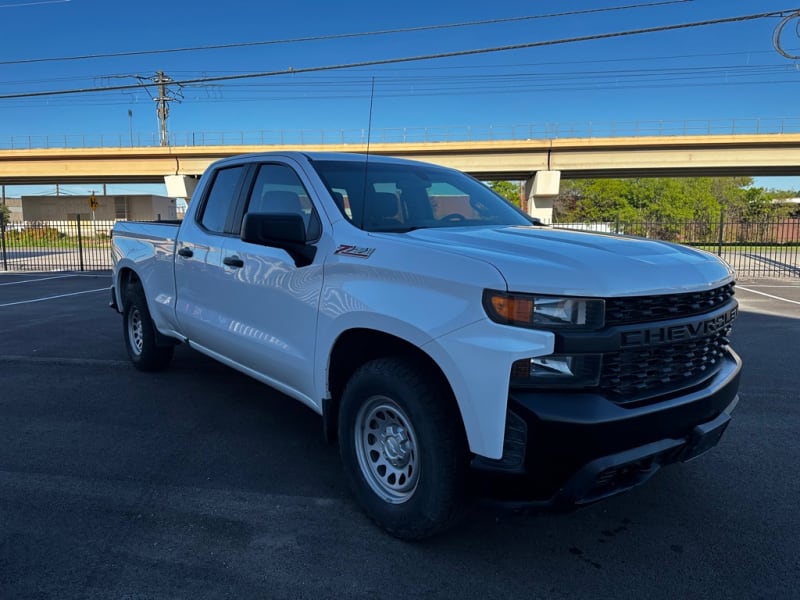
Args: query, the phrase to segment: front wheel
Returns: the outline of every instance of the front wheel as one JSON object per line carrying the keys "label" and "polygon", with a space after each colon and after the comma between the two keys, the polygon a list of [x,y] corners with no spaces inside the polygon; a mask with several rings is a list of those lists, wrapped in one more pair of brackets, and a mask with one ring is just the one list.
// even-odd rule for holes
{"label": "front wheel", "polygon": [[171,361],[174,351],[174,346],[157,344],[156,330],[149,312],[142,287],[138,283],[130,285],[126,292],[123,311],[123,332],[127,353],[131,361],[136,368],[143,371],[154,371],[164,369]]}
{"label": "front wheel", "polygon": [[448,390],[426,369],[412,361],[396,358],[383,358],[366,363],[353,374],[343,393],[339,416],[339,440],[341,457],[350,487],[367,514],[381,527],[398,538],[412,540],[429,537],[453,524],[462,513],[467,462],[466,445],[458,414]]}

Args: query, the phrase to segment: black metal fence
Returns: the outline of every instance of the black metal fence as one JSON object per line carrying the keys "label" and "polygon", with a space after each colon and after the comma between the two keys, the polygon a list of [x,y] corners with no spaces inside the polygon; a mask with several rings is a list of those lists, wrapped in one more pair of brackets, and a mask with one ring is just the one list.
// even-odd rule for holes
{"label": "black metal fence", "polygon": [[4,227],[0,227],[0,267],[5,271],[84,271],[110,269],[112,265],[110,249],[110,233],[115,221],[101,221],[82,219],[78,216],[75,220],[63,221],[33,221],[18,223],[7,223]]}
{"label": "black metal fence", "polygon": [[[660,223],[656,222],[557,223],[553,227],[642,236],[647,238],[671,241],[703,249],[722,257],[736,270],[740,277],[800,278],[800,218],[777,221],[728,221],[721,219],[717,222]],[[110,233],[114,222],[78,219],[67,221],[48,221],[9,223],[0,228],[0,267],[4,271],[84,271],[110,269],[112,265],[110,249]]]}
{"label": "black metal fence", "polygon": [[735,269],[740,277],[761,278],[800,278],[800,219],[768,220],[727,220],[723,217],[715,222],[626,222],[586,223],[555,223],[553,227],[632,235],[679,243],[711,252],[723,258]]}

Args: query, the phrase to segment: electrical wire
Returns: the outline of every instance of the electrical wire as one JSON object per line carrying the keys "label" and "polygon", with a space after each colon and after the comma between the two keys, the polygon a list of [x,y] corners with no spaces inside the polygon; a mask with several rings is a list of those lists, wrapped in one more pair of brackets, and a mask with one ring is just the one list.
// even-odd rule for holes
{"label": "electrical wire", "polygon": [[[549,74],[535,73],[487,74],[479,77],[395,78],[384,80],[376,90],[375,96],[381,98],[442,97],[462,94],[469,91],[470,95],[495,95],[586,90],[660,89],[678,84],[683,88],[783,84],[796,83],[796,73],[793,65],[742,65],[735,67],[694,67],[652,70],[569,71]],[[363,77],[344,82],[328,78],[299,79],[284,83],[268,83],[251,82],[231,85],[225,88],[226,93],[198,88],[186,97],[196,104],[222,102],[229,104],[249,102],[296,101],[308,100],[323,101],[362,98],[364,94],[355,88],[363,89],[370,81]],[[9,108],[41,107],[40,102],[46,102],[48,107],[79,106],[83,107],[140,104],[150,105],[150,98],[113,97],[105,101],[96,101],[96,94],[77,98],[41,98],[34,102],[10,101]]]}
{"label": "electrical wire", "polygon": [[[655,74],[681,72],[725,72],[741,70],[763,71],[774,70],[794,72],[794,68],[783,64],[752,63],[742,64],[714,64],[691,67],[645,67],[634,69],[590,69],[542,72],[539,67],[563,65],[584,65],[647,61],[659,61],[677,59],[695,59],[703,57],[724,57],[738,55],[771,54],[770,50],[745,52],[652,57],[529,63],[494,64],[482,67],[452,67],[454,71],[470,68],[470,74],[426,74],[427,69],[395,70],[395,74],[383,79],[384,87],[386,83],[409,83],[422,84],[439,81],[469,81],[480,82],[502,78],[567,76],[573,74],[589,77],[605,74],[623,76],[628,74],[647,73]],[[230,83],[224,89],[238,89],[268,85],[273,88],[285,85],[293,87],[348,86],[352,83],[365,81],[364,75],[337,75],[333,77],[316,77],[294,78],[290,84],[258,82]],[[2,82],[0,85],[34,84],[86,80],[85,76]],[[144,87],[151,86],[151,78],[130,74],[105,74],[91,77],[95,81],[138,78]],[[201,83],[183,86],[188,87],[223,87],[205,85]],[[499,69],[515,69],[502,74],[495,72]],[[212,73],[239,73],[228,71],[212,71]],[[197,71],[186,71],[187,77]],[[537,69],[534,71],[526,71],[521,69]]]}
{"label": "electrical wire", "polygon": [[786,58],[793,60],[800,59],[800,55],[793,54],[789,52],[782,47],[781,40],[782,34],[785,26],[793,20],[797,19],[798,21],[795,27],[795,34],[800,36],[800,9],[784,17],[775,30],[773,36],[773,45],[776,51]]}
{"label": "electrical wire", "polygon": [[[560,65],[587,64],[599,63],[604,64],[626,62],[633,62],[664,61],[719,57],[762,55],[772,55],[772,50],[742,50],[734,52],[700,53],[671,55],[629,56],[613,58],[585,59],[558,61],[511,63],[506,64],[500,63],[494,63],[484,66],[464,65],[399,67],[393,72],[421,71],[464,70],[468,69],[474,71],[481,68],[493,71],[499,68],[522,67],[536,67]],[[236,71],[215,69],[203,71],[204,73],[223,74],[239,73],[243,71]],[[188,71],[170,70],[174,74],[196,74],[198,71]],[[387,72],[392,70],[387,68]]]}
{"label": "electrical wire", "polygon": [[55,4],[69,3],[72,0],[40,0],[38,1],[33,1],[10,4],[0,4],[0,9],[7,8],[16,8],[32,6]]}
{"label": "electrical wire", "polygon": [[[737,23],[778,16],[782,16],[799,9],[791,9],[693,22],[582,36],[554,40],[531,42],[493,47],[396,58],[382,59],[332,65],[301,68],[291,68],[282,70],[177,80],[171,81],[172,85],[184,86],[194,84],[203,84],[271,77],[275,76],[360,68],[374,66],[484,54],[557,45],[617,38],[731,23]],[[6,94],[0,95],[0,100],[18,98],[27,98],[139,89],[153,84],[138,83],[114,86]]]}
{"label": "electrical wire", "polygon": [[656,2],[554,13],[482,20],[466,22],[390,29],[365,32],[344,33],[250,42],[241,42],[166,49],[133,51],[41,58],[9,60],[0,61],[0,65],[13,65],[49,62],[55,62],[139,56],[225,49],[284,44],[317,41],[323,41],[393,34],[458,28],[561,17],[593,14],[607,12],[627,10],[693,2],[695,0],[663,0]]}

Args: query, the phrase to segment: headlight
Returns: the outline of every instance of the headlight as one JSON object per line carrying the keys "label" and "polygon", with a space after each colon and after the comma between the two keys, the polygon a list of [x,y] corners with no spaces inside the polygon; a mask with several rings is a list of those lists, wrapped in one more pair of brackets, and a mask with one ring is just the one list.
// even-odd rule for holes
{"label": "headlight", "polygon": [[604,323],[605,301],[601,299],[565,297],[512,293],[493,290],[485,290],[483,296],[483,304],[489,318],[498,323],[529,328],[556,329],[578,329],[591,330],[603,328]]}
{"label": "headlight", "polygon": [[590,387],[597,386],[599,382],[602,356],[594,354],[580,354],[578,355],[551,355],[519,360],[513,363],[511,374],[511,385],[538,385],[548,387]]}

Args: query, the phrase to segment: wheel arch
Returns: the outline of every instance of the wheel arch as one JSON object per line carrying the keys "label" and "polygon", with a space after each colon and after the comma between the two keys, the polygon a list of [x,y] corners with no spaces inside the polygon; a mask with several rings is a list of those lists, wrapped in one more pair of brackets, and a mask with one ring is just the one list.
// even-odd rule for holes
{"label": "wheel arch", "polygon": [[[152,308],[149,296],[144,290],[144,284],[138,273],[132,268],[128,267],[124,267],[119,269],[116,280],[117,305],[120,312],[124,312],[125,304],[128,291],[131,287],[137,285],[141,287],[148,310],[152,313]],[[156,341],[159,346],[173,346],[178,344],[182,341],[169,336],[159,331],[157,327],[153,324],[154,333],[156,337]]]}
{"label": "wheel arch", "polygon": [[344,332],[338,337],[331,350],[328,366],[328,397],[322,403],[325,438],[331,443],[336,441],[339,403],[346,384],[355,371],[362,365],[371,360],[392,356],[402,357],[413,362],[430,376],[435,379],[445,393],[445,401],[451,403],[451,407],[459,417],[459,427],[467,440],[463,417],[452,387],[445,374],[433,358],[422,349],[410,342],[394,335],[385,332],[367,328],[354,328]]}
{"label": "wheel arch", "polygon": [[117,294],[117,300],[120,311],[123,308],[127,291],[130,286],[137,284],[142,285],[141,280],[137,273],[132,268],[124,267],[118,271],[116,284]]}

